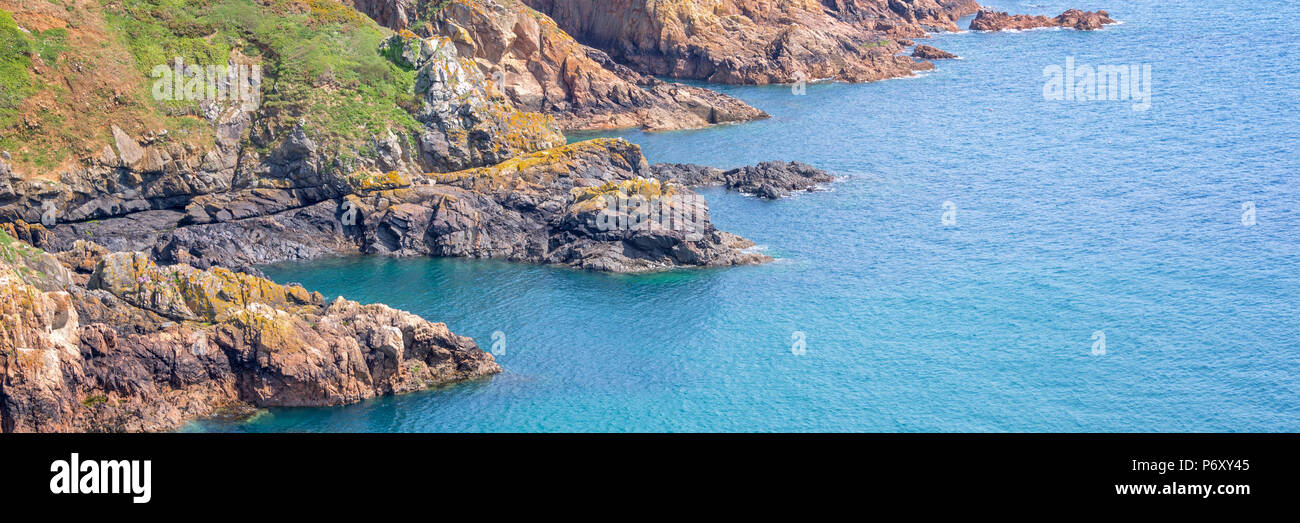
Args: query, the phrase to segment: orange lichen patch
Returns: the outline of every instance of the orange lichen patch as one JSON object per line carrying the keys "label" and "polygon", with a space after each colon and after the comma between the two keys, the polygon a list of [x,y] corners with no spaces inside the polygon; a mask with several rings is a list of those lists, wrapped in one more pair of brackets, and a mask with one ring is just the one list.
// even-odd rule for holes
{"label": "orange lichen patch", "polygon": [[397,171],[389,171],[385,173],[380,173],[365,171],[360,171],[352,175],[351,179],[352,185],[356,191],[377,191],[408,187],[410,186],[411,181]]}
{"label": "orange lichen patch", "polygon": [[297,286],[283,286],[262,278],[217,267],[209,270],[201,270],[182,264],[159,268],[145,253],[114,253],[103,258],[96,268],[94,279],[96,285],[133,304],[153,311],[173,319],[213,322],[217,320],[233,309],[240,309],[252,304],[261,304],[296,313],[310,313],[318,310],[324,299]]}
{"label": "orange lichen patch", "polygon": [[640,198],[646,200],[659,200],[669,205],[673,204],[672,198],[676,192],[676,187],[669,183],[663,183],[656,179],[638,178],[633,180],[613,181],[597,186],[575,188],[571,190],[574,197],[573,210],[580,211],[596,210],[604,208],[611,197],[623,199],[632,198]]}
{"label": "orange lichen patch", "polygon": [[305,329],[297,329],[299,321],[295,317],[285,312],[260,303],[254,303],[247,306],[230,310],[219,318],[219,322],[234,328],[241,332],[245,339],[262,350],[268,350],[276,352],[294,352],[306,348],[302,334]]}
{"label": "orange lichen patch", "polygon": [[299,12],[309,13],[317,22],[328,23],[353,24],[368,22],[368,18],[363,14],[350,7],[335,0],[291,0]]}
{"label": "orange lichen patch", "polygon": [[442,183],[452,184],[473,190],[485,190],[507,188],[520,188],[526,186],[542,186],[552,180],[559,174],[570,172],[579,156],[605,153],[614,147],[630,145],[619,139],[595,139],[542,150],[509,159],[496,165],[447,173],[431,173],[427,175]]}

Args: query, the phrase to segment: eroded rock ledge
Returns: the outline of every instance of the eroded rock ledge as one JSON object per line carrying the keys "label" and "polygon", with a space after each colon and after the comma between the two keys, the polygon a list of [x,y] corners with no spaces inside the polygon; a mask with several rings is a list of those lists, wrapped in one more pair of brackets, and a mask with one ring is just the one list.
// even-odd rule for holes
{"label": "eroded rock ledge", "polygon": [[1087,12],[1076,9],[1071,9],[1054,18],[1040,15],[1011,15],[1005,12],[998,12],[986,10],[981,10],[970,25],[970,30],[985,31],[1020,30],[1053,27],[1061,27],[1072,28],[1079,30],[1094,30],[1101,29],[1104,25],[1116,23],[1106,11]]}
{"label": "eroded rock ledge", "polygon": [[[73,248],[77,240],[91,239],[114,250],[147,251],[163,263],[183,263],[204,268],[219,266],[255,273],[257,264],[355,253],[403,256],[451,256],[568,265],[576,268],[620,272],[645,272],[679,267],[740,265],[767,262],[766,256],[744,251],[753,243],[715,228],[709,219],[707,203],[698,198],[691,210],[697,218],[665,230],[616,227],[605,231],[597,226],[608,196],[646,188],[642,182],[656,178],[638,146],[620,139],[599,139],[542,150],[490,166],[453,172],[410,175],[398,172],[378,173],[353,180],[349,193],[339,197],[304,201],[307,192],[261,188],[209,195],[190,202],[183,210],[147,210],[102,220],[60,224],[50,229],[23,221],[13,223],[15,235],[57,252]],[[690,199],[694,194],[681,183],[655,188],[667,194],[643,191],[646,198]]]}
{"label": "eroded rock ledge", "polygon": [[83,240],[57,257],[30,247],[0,231],[0,406],[0,432],[129,432],[170,430],[191,419],[213,415],[225,409],[279,406],[324,406],[348,404],[381,395],[402,393],[493,374],[501,370],[490,354],[481,351],[471,339],[451,333],[446,326],[382,305],[366,305],[340,298],[326,304],[321,294],[222,269],[200,270],[185,265],[157,266],[144,252],[112,252]]}

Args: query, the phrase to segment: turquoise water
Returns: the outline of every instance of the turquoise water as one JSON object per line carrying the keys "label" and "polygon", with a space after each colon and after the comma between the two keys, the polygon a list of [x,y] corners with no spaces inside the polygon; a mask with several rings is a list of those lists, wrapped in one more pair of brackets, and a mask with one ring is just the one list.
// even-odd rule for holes
{"label": "turquoise water", "polygon": [[[920,78],[861,85],[814,85],[801,97],[782,87],[721,87],[774,115],[766,121],[689,132],[621,134],[642,146],[650,160],[733,166],[774,159],[805,161],[847,177],[828,191],[768,202],[716,190],[706,190],[717,226],[755,240],[780,261],[762,266],[627,276],[492,261],[352,258],[268,267],[271,277],[364,302],[383,302],[442,322],[491,349],[495,330],[504,333],[503,375],[477,382],[339,408],[273,410],[244,424],[195,424],[197,430],[295,431],[1300,431],[1300,209],[1300,123],[1300,76],[1294,44],[1300,39],[1300,9],[1294,2],[1222,1],[1208,17],[1201,2],[1107,2],[1111,15],[1126,23],[1097,32],[1046,30],[1018,33],[937,35],[932,44],[963,56]],[[1152,107],[1137,113],[1128,101],[1066,102],[1043,99],[1043,69],[1073,56],[1080,65],[1152,65]],[[1080,2],[989,2],[1006,11],[1056,14]],[[1244,202],[1255,204],[1256,225],[1242,225]],[[944,202],[953,202],[956,224],[944,225]],[[1105,336],[1105,355],[1093,354],[1097,330]],[[794,355],[797,333],[803,333],[805,354]]]}

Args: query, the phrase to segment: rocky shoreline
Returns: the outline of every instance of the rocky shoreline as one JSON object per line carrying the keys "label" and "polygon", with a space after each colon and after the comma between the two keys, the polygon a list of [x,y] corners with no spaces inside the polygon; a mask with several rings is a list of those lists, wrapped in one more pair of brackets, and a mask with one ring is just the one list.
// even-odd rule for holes
{"label": "rocky shoreline", "polygon": [[200,270],[185,265],[157,266],[144,252],[110,252],[89,242],[79,242],[71,249],[53,256],[0,233],[0,316],[4,321],[0,336],[0,432],[127,432],[172,430],[188,420],[235,410],[276,406],[323,406],[348,404],[381,395],[413,391],[498,373],[502,369],[469,338],[454,335],[447,327],[383,305],[364,305],[341,298],[327,303],[320,294],[223,269]]}
{"label": "rocky shoreline", "polygon": [[907,38],[925,37],[927,29],[956,30],[955,20],[979,8],[971,0],[843,0],[832,2],[765,2],[754,0],[715,0],[696,2],[653,2],[646,0],[525,0],[529,6],[550,17],[560,28],[580,41],[606,52],[614,59],[642,73],[718,83],[759,85],[828,79],[852,82],[866,82],[906,76],[933,68],[933,64],[900,55]]}
{"label": "rocky shoreline", "polygon": [[[76,9],[0,0],[0,32],[25,43],[35,34],[21,24],[73,28],[67,56],[19,55],[31,72],[30,95],[0,130],[25,139],[0,159],[0,431],[153,431],[173,429],[185,420],[259,407],[337,405],[490,375],[502,369],[471,340],[406,312],[339,299],[327,304],[319,294],[258,278],[261,264],[352,254],[489,258],[624,273],[765,263],[772,259],[750,249],[754,242],[716,228],[694,187],[718,186],[768,200],[817,189],[834,180],[833,175],[799,162],[769,162],[730,169],[678,164],[650,165],[637,145],[611,138],[566,144],[564,130],[638,127],[651,130],[684,129],[767,117],[762,111],[714,90],[655,79],[655,74],[745,85],[810,80],[871,81],[913,74],[952,54],[911,41],[931,30],[957,30],[955,21],[980,9],[972,0],[832,0],[779,4],[740,0],[686,2],[501,0],[366,0],[238,4],[248,16],[276,17],[307,35],[355,34],[347,45],[330,47],[333,36],[316,41],[317,68],[284,63],[298,48],[209,16],[203,6],[184,6],[195,27],[156,26],[157,31],[214,35],[184,45],[241,42],[232,48],[209,47],[230,65],[273,71],[253,84],[262,105],[205,99],[183,107],[134,98],[150,89],[140,68],[102,74],[74,64],[91,56],[106,69],[146,59],[136,52],[153,42],[121,44],[115,22],[154,23],[115,3],[69,0]],[[44,141],[57,133],[40,119],[53,108],[64,110],[90,132],[70,143]],[[1089,26],[1096,17],[1086,13],[1058,22]],[[979,13],[991,28],[1003,18]]]}

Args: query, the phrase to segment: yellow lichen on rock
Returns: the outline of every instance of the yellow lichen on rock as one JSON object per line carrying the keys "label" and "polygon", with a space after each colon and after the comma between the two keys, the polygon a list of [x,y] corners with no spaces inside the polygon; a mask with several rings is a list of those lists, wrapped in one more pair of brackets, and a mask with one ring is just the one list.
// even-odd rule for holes
{"label": "yellow lichen on rock", "polygon": [[361,171],[354,173],[350,180],[355,191],[376,191],[393,189],[407,187],[411,184],[410,180],[398,171],[395,170],[381,173],[366,171]]}

